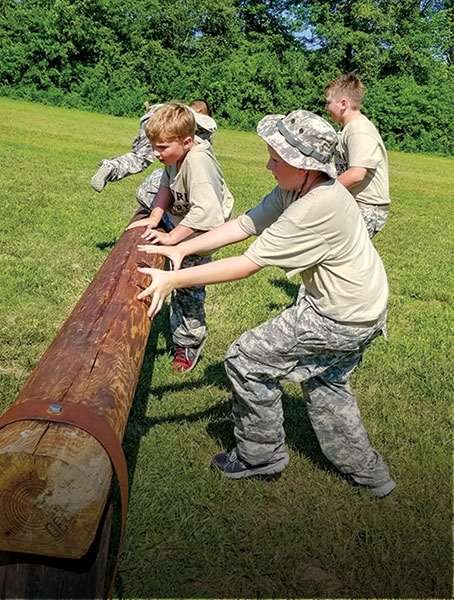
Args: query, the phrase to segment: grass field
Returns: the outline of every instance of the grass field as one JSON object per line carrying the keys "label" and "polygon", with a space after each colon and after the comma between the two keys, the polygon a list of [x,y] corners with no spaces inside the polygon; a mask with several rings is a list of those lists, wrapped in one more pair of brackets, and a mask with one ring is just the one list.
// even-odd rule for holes
{"label": "grass field", "polygon": [[[210,334],[199,366],[184,377],[171,372],[167,308],[154,321],[124,443],[131,481],[131,501],[116,591],[123,598],[452,598],[452,457],[454,233],[453,221],[454,159],[392,152],[390,156],[392,209],[387,225],[374,241],[386,267],[390,284],[388,343],[380,337],[366,354],[352,381],[372,444],[381,452],[399,486],[392,495],[381,501],[346,480],[323,458],[307,418],[298,385],[285,384],[284,404],[290,465],[276,480],[227,481],[209,467],[212,456],[234,444],[229,411],[231,395],[222,364],[226,347],[242,332],[281,312],[296,297],[297,281],[288,281],[280,270],[265,269],[251,279],[208,288],[207,315]],[[136,208],[134,193],[144,175],[128,178],[96,194],[88,184],[101,159],[128,151],[139,121],[0,99],[1,130],[0,341],[0,410],[6,410],[111,249]],[[236,202],[236,215],[257,202],[275,183],[265,169],[266,147],[255,134],[220,130],[215,136],[215,149]],[[240,253],[244,244],[217,252],[219,257]]]}

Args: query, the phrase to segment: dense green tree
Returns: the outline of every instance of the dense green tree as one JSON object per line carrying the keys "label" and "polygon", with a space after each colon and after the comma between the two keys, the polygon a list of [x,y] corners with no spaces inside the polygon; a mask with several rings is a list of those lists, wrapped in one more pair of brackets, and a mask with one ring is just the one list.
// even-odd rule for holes
{"label": "dense green tree", "polygon": [[0,93],[19,96],[38,101],[103,111],[118,115],[140,115],[144,101],[204,97],[213,105],[220,125],[251,129],[266,112],[285,112],[298,107],[323,112],[325,86],[335,75],[354,70],[363,77],[367,88],[364,110],[379,126],[390,147],[419,151],[452,152],[454,143],[452,96],[454,91],[454,0],[269,0],[0,0],[0,34],[2,41],[0,60]]}
{"label": "dense green tree", "polygon": [[309,70],[319,73],[317,84],[320,101],[314,101],[314,107],[322,108],[323,87],[333,78],[343,73],[355,71],[364,79],[367,89],[364,110],[379,126],[389,147],[424,151],[437,150],[446,154],[454,150],[454,111],[449,100],[454,91],[454,74],[451,67],[453,31],[453,0],[427,0],[423,2],[415,0],[333,0],[329,1],[307,0],[296,6],[293,12],[295,28],[303,32],[302,38],[308,49]]}
{"label": "dense green tree", "polygon": [[407,75],[411,73],[418,79],[422,79],[438,59],[437,53],[440,42],[440,26],[444,27],[444,20],[441,3],[430,0],[423,2],[412,0],[339,0],[321,1],[307,0],[294,9],[296,27],[309,32],[309,41],[316,49],[312,51],[312,63],[330,73],[358,71],[369,81],[400,73]]}
{"label": "dense green tree", "polygon": [[[454,0],[447,0],[442,3],[442,18],[440,28],[440,35],[441,41],[440,43],[441,53],[444,57],[448,65],[452,68],[454,68]],[[454,75],[451,71],[451,73],[454,78]]]}

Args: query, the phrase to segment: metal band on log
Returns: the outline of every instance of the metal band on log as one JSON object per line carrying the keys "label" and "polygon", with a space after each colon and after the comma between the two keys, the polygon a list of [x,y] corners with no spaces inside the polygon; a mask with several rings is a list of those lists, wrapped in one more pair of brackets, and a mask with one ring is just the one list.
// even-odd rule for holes
{"label": "metal band on log", "polygon": [[[125,431],[151,325],[145,303],[137,301],[137,295],[147,284],[147,277],[137,271],[137,263],[140,258],[137,248],[142,230],[136,228],[124,233],[23,387],[13,405],[41,403],[84,406],[103,419],[121,442]],[[67,558],[79,558],[87,552],[95,536],[108,496],[112,474],[111,460],[101,444],[91,435],[82,429],[70,425],[29,420],[12,423],[0,429],[0,550]],[[158,256],[149,261],[150,266],[163,269],[164,259]]]}

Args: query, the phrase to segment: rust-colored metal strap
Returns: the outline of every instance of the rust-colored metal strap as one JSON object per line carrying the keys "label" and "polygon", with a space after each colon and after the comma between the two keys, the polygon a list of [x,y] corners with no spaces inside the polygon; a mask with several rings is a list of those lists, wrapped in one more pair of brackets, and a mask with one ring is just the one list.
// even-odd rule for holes
{"label": "rust-colored metal strap", "polygon": [[77,404],[55,404],[42,400],[25,402],[10,407],[0,419],[0,428],[18,421],[35,420],[67,424],[80,428],[94,437],[103,447],[109,456],[118,480],[120,491],[122,511],[121,530],[117,557],[108,593],[109,600],[113,592],[113,587],[116,577],[123,540],[127,513],[129,490],[127,466],[121,443],[107,421],[85,405]]}

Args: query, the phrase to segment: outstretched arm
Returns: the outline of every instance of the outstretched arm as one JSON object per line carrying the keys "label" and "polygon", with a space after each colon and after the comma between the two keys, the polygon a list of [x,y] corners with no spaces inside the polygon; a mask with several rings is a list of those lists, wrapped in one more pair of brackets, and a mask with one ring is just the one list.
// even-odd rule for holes
{"label": "outstretched arm", "polygon": [[175,270],[179,268],[184,257],[192,254],[207,253],[227,245],[241,241],[250,237],[239,225],[236,219],[227,222],[203,234],[174,246],[165,247],[153,245],[138,245],[139,250],[151,254],[161,254],[171,259]]}
{"label": "outstretched arm", "polygon": [[151,296],[151,303],[147,314],[151,319],[159,312],[165,299],[173,290],[187,287],[227,282],[245,278],[259,271],[261,267],[243,255],[224,259],[193,267],[176,271],[166,271],[150,268],[139,268],[138,271],[151,275],[152,283],[137,296],[139,300]]}
{"label": "outstretched arm", "polygon": [[154,201],[152,210],[149,216],[145,218],[130,224],[125,230],[129,230],[138,227],[148,227],[142,235],[142,237],[147,239],[147,235],[154,229],[157,227],[165,211],[170,204],[172,196],[171,193],[170,188],[161,185]]}

